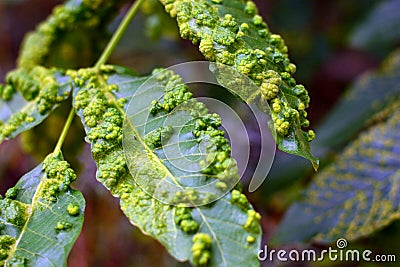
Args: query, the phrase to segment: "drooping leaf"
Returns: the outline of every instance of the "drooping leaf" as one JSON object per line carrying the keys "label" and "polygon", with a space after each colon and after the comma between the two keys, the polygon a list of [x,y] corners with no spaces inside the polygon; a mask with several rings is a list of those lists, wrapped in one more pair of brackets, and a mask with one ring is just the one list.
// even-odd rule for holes
{"label": "drooping leaf", "polygon": [[[92,154],[98,168],[97,177],[111,192],[115,196],[120,198],[121,208],[130,221],[143,232],[160,241],[175,258],[181,261],[189,261],[198,266],[258,266],[257,251],[261,240],[260,215],[254,211],[239,188],[231,190],[229,180],[237,177],[237,168],[230,156],[229,144],[223,137],[223,133],[217,129],[220,122],[216,115],[207,115],[207,111],[203,104],[195,103],[180,77],[167,70],[156,70],[153,77],[138,78],[119,68],[104,66],[99,69],[83,69],[72,75],[74,82],[74,106],[84,125],[87,135],[87,141],[91,144]],[[178,150],[182,150],[182,159],[195,159],[195,155],[202,155],[201,144],[208,140],[215,141],[214,145],[206,146],[206,155],[210,156],[205,169],[199,160],[183,169],[176,157],[167,157]],[[202,185],[208,181],[213,181],[211,193],[227,190],[227,195],[221,194],[221,198],[207,205],[199,206],[187,204],[202,204],[201,199],[208,203],[213,196],[197,190],[195,186]],[[157,188],[165,186],[164,182],[172,184],[171,191],[164,190],[158,194]],[[189,189],[175,191],[175,187]],[[128,121],[123,126],[124,116]],[[189,103],[191,110],[186,108]]]}
{"label": "drooping leaf", "polygon": [[283,221],[275,235],[275,241],[281,243],[306,241],[312,238],[319,241],[331,242],[339,238],[344,238],[352,240],[369,235],[386,226],[395,220],[400,218],[400,174],[399,170],[400,162],[400,113],[397,109],[388,120],[372,127],[362,134],[341,153],[339,159],[316,176],[309,188],[305,191],[303,199],[293,205],[288,211]]}
{"label": "drooping leaf", "polygon": [[76,176],[67,162],[62,159],[61,153],[50,155],[39,165],[20,179],[16,186],[8,190],[5,198],[0,199],[0,266],[39,266],[44,267],[65,266],[68,255],[81,230],[85,205],[84,199],[81,193],[70,188],[70,183],[74,181]]}
{"label": "drooping leaf", "polygon": [[[41,67],[55,64],[61,61],[57,59],[58,50],[62,50],[63,58],[67,53],[68,59],[61,60],[65,69],[68,64],[75,66],[82,64],[71,60],[73,52],[76,48],[70,46],[68,37],[71,33],[80,38],[86,38],[85,43],[99,44],[106,34],[106,26],[109,19],[113,16],[124,1],[84,1],[70,0],[63,5],[55,7],[48,19],[38,25],[35,31],[27,34],[23,42],[18,61],[19,68],[9,73],[6,85],[0,85],[0,142],[6,138],[12,138],[21,132],[29,129],[41,123],[58,104],[69,96],[70,86],[64,86],[65,80],[63,75],[53,70]],[[81,45],[77,58],[82,60],[84,51]],[[89,56],[87,60],[91,63],[94,59]]]}
{"label": "drooping leaf", "polygon": [[[70,0],[61,5],[55,7],[51,15],[44,21],[38,25],[35,31],[27,34],[23,42],[18,61],[18,68],[30,69],[38,65],[47,66],[46,62],[50,57],[54,57],[54,46],[62,40],[69,32],[80,31],[86,32],[86,37],[94,38],[90,42],[99,42],[99,39],[94,32],[103,32],[105,36],[105,27],[110,18],[115,14],[119,6],[126,1],[104,0],[95,1],[85,0]],[[64,52],[71,49],[64,47]],[[74,51],[68,51],[69,55]],[[66,67],[64,64],[60,67]]]}
{"label": "drooping leaf", "polygon": [[372,53],[380,56],[384,56],[393,49],[400,40],[400,33],[398,29],[400,26],[400,15],[398,11],[400,7],[400,2],[396,0],[391,0],[389,1],[384,1],[378,4],[361,24],[356,27],[350,35],[349,42],[351,46],[361,49],[367,50]]}
{"label": "drooping leaf", "polygon": [[[316,130],[318,137],[313,143],[313,150],[323,165],[328,163],[332,155],[338,153],[342,147],[346,145],[350,140],[354,139],[361,130],[373,123],[374,117],[377,116],[381,119],[385,119],[390,112],[384,110],[390,107],[400,99],[400,51],[396,51],[389,56],[383,63],[381,68],[375,71],[363,74],[351,87],[347,93],[342,97],[336,105],[323,120]],[[262,195],[267,197],[272,195],[272,193],[291,185],[299,178],[304,177],[311,172],[311,168],[304,164],[303,160],[291,157],[283,160],[277,160],[270,172],[268,181],[262,189],[263,191]]]}
{"label": "drooping leaf", "polygon": [[57,71],[38,66],[29,71],[22,69],[17,70],[9,73],[7,77],[7,85],[0,85],[0,142],[7,138],[13,138],[22,132],[28,130],[41,123],[58,105],[69,97],[71,89],[69,78]]}
{"label": "drooping leaf", "polygon": [[203,0],[199,1],[187,0],[161,0],[167,12],[177,20],[181,36],[186,39],[190,39],[194,44],[199,44],[199,48],[207,60],[235,67],[241,73],[249,77],[258,86],[263,96],[263,100],[271,105],[270,113],[273,123],[272,127],[278,146],[282,151],[301,156],[311,161],[315,169],[318,167],[318,160],[310,152],[309,142],[314,139],[314,131],[304,132],[301,127],[309,127],[309,122],[306,118],[307,114],[305,110],[309,104],[309,96],[304,86],[298,85],[292,76],[296,69],[295,65],[289,62],[286,45],[280,36],[269,32],[266,24],[258,13],[256,5],[251,1],[229,0]]}

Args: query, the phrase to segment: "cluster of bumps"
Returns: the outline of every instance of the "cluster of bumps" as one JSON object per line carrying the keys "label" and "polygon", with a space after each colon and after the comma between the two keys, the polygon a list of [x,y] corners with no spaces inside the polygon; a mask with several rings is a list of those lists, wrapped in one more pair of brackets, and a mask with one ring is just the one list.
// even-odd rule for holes
{"label": "cluster of bumps", "polygon": [[[19,197],[24,194],[18,186],[10,188],[6,193],[5,198],[0,197],[0,265],[11,266],[27,266],[28,262],[27,258],[13,255],[13,251],[16,241],[16,237],[10,236],[9,233],[18,232],[25,227],[29,218],[37,207],[35,201],[53,203],[57,202],[57,198],[61,191],[65,192],[70,189],[70,185],[76,178],[75,172],[71,169],[69,163],[63,160],[60,153],[51,154],[45,159],[42,172],[45,174],[38,186],[39,190],[37,194],[37,199],[33,198],[29,204],[19,201]],[[70,202],[66,210],[70,216],[77,216],[80,212],[80,208],[78,204]],[[65,221],[60,221],[54,228],[59,231],[68,230],[74,225]],[[6,231],[7,234],[2,234],[3,229],[7,226],[15,229]]]}
{"label": "cluster of bumps", "polygon": [[[35,31],[28,34],[24,40],[18,60],[18,69],[9,73],[7,76],[5,85],[0,84],[0,101],[11,101],[18,91],[25,101],[30,103],[29,110],[24,109],[19,112],[15,113],[6,121],[0,121],[0,140],[8,138],[14,137],[15,132],[29,124],[42,119],[37,117],[43,117],[61,102],[67,99],[69,95],[68,91],[59,90],[60,86],[56,78],[58,72],[53,69],[50,69],[43,66],[55,42],[64,34],[78,28],[91,29],[101,29],[105,28],[104,24],[107,19],[112,16],[115,6],[121,5],[124,1],[86,0],[81,1],[70,1],[66,4],[55,7],[51,16],[46,20],[39,24]],[[35,112],[38,111],[39,115]]]}
{"label": "cluster of bumps", "polygon": [[[290,134],[297,127],[309,127],[309,122],[306,118],[307,114],[305,110],[308,106],[310,99],[306,90],[303,85],[297,85],[295,80],[292,76],[296,70],[296,66],[289,61],[287,48],[283,40],[279,35],[270,33],[266,24],[258,13],[256,5],[251,1],[229,0],[202,0],[198,1],[184,0],[162,0],[166,10],[172,17],[176,17],[180,31],[182,37],[200,45],[200,50],[208,60],[232,66],[251,79],[260,89],[262,96],[272,107],[271,113],[277,135],[284,137]],[[284,92],[296,97],[295,103],[286,101]],[[315,133],[310,129],[306,134],[308,142],[314,139]],[[254,39],[259,40],[254,43]]]}
{"label": "cluster of bumps", "polygon": [[[132,199],[131,193],[135,190],[131,185],[126,183],[124,177],[129,174],[125,159],[122,153],[122,133],[124,108],[127,100],[123,98],[117,99],[115,93],[119,90],[117,85],[107,83],[108,76],[116,71],[112,66],[103,66],[98,69],[83,69],[76,72],[69,72],[76,86],[81,87],[74,98],[74,107],[83,118],[86,125],[87,137],[92,145],[92,154],[98,166],[97,177],[110,189],[113,194],[120,195],[122,200]],[[223,137],[223,132],[217,129],[221,124],[220,118],[216,115],[207,114],[207,110],[202,102],[197,104],[192,114],[195,119],[193,133],[194,137],[200,139],[209,136],[215,141],[211,151],[206,151],[213,155],[207,167],[202,172],[215,176],[220,180],[217,186],[224,187],[223,178],[237,176],[237,169],[231,165],[235,163],[230,158],[230,149],[228,141]],[[187,87],[183,85],[181,78],[177,75],[170,71],[158,69],[153,74],[157,79],[157,83],[165,87],[164,99],[152,102],[149,111],[155,116],[167,113],[186,101],[190,100],[192,96]],[[191,214],[193,208],[185,207],[175,207],[174,217],[176,225],[184,232],[193,236],[192,259],[196,265],[203,266],[211,260],[212,237],[208,234],[199,232],[199,222],[195,221]],[[249,233],[247,243],[252,243],[256,240],[250,233],[259,233],[259,226],[260,215],[252,210],[244,194],[238,188],[232,191],[231,202],[247,213],[248,219],[243,226]],[[153,149],[160,147],[161,138],[165,131],[170,131],[166,127],[145,139],[147,145]],[[134,199],[141,198],[137,194]]]}

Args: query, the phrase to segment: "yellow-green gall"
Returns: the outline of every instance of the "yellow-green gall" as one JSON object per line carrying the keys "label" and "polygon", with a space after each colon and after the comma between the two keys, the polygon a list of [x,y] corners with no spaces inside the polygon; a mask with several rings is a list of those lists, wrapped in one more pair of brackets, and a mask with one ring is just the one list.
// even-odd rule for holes
{"label": "yellow-green gall", "polygon": [[213,41],[211,36],[207,35],[201,40],[199,48],[201,52],[202,52],[206,59],[211,60],[211,61],[215,60],[214,46]]}
{"label": "yellow-green gall", "polygon": [[55,227],[56,230],[61,231],[67,231],[71,229],[73,225],[71,223],[63,221],[59,221],[59,223],[58,221]]}
{"label": "yellow-green gall", "polygon": [[246,35],[244,32],[240,31],[238,31],[237,34],[238,37],[242,37]]}
{"label": "yellow-green gall", "polygon": [[69,215],[74,216],[75,216],[79,215],[80,211],[80,208],[78,204],[74,203],[70,203],[67,207],[67,211]]}
{"label": "yellow-green gall", "polygon": [[[287,48],[281,36],[277,34],[271,34],[269,40],[269,42],[270,44],[275,46],[277,50],[283,54],[286,54],[287,52]],[[291,69],[294,67],[292,66],[288,68]]]}
{"label": "yellow-green gall", "polygon": [[296,71],[296,65],[292,63],[291,63],[287,65],[285,69],[285,71],[291,74],[294,74]]}
{"label": "yellow-green gall", "polygon": [[277,98],[276,98],[272,100],[272,108],[273,112],[278,113],[280,113],[282,109],[281,105],[281,101]]}
{"label": "yellow-green gall", "polygon": [[8,258],[10,252],[12,247],[15,243],[16,239],[11,236],[7,235],[1,235],[0,237],[0,263],[2,263],[1,261],[2,261]]}
{"label": "yellow-green gall", "polygon": [[115,66],[111,65],[101,65],[99,68],[102,73],[110,73],[115,72]]}
{"label": "yellow-green gall", "polygon": [[304,119],[302,120],[301,121],[301,126],[304,127],[309,127],[310,125],[310,124],[309,120],[305,119]]}
{"label": "yellow-green gall", "polygon": [[310,143],[313,139],[314,141],[315,136],[315,132],[313,130],[309,130],[307,133],[307,135],[308,137],[307,139]]}
{"label": "yellow-green gall", "polygon": [[118,106],[123,109],[125,105],[128,101],[127,98],[121,98],[116,101]]}
{"label": "yellow-green gall", "polygon": [[60,182],[56,179],[46,179],[43,183],[41,192],[42,198],[48,200],[52,202],[56,202],[57,200],[57,195],[59,194],[60,190]]}
{"label": "yellow-green gall", "polygon": [[230,21],[234,18],[233,17],[232,14],[225,14],[224,17],[225,20]]}
{"label": "yellow-green gall", "polygon": [[253,24],[257,26],[262,24],[263,22],[263,20],[261,16],[259,15],[255,15],[253,18]]}
{"label": "yellow-green gall", "polygon": [[289,122],[281,119],[276,119],[275,122],[274,127],[275,125],[275,131],[276,131],[278,135],[282,136],[286,136],[288,133],[290,126]]}
{"label": "yellow-green gall", "polygon": [[219,27],[213,36],[213,41],[220,45],[226,46],[230,46],[231,45],[235,42],[237,37],[236,36],[237,31],[234,31],[229,28],[225,27]]}
{"label": "yellow-green gall", "polygon": [[211,254],[212,240],[211,236],[209,234],[201,233],[197,233],[193,238],[192,252],[193,260],[195,266],[206,266],[209,262],[211,258]]}
{"label": "yellow-green gall", "polygon": [[26,116],[25,120],[27,123],[31,123],[35,121],[35,118],[31,116]]}
{"label": "yellow-green gall", "polygon": [[172,17],[176,17],[177,13],[177,11],[174,3],[173,2],[171,3],[166,3],[165,6],[165,11],[169,13],[171,16]]}
{"label": "yellow-green gall", "polygon": [[215,185],[217,189],[222,190],[220,191],[225,191],[227,188],[227,186],[225,182],[217,182]]}
{"label": "yellow-green gall", "polygon": [[199,225],[196,221],[192,220],[183,220],[180,225],[181,227],[183,232],[190,234],[194,233],[198,230],[199,226]]}
{"label": "yellow-green gall", "polygon": [[258,29],[258,34],[259,36],[264,38],[268,36],[269,33],[267,29],[260,29],[259,31]]}
{"label": "yellow-green gall", "polygon": [[254,243],[256,239],[254,239],[256,238],[250,235],[248,235],[246,239],[247,242],[251,244],[252,243]]}
{"label": "yellow-green gall", "polygon": [[279,91],[279,86],[275,84],[271,83],[270,83],[266,80],[264,80],[261,85],[260,90],[263,96],[266,100],[270,100],[276,97]]}
{"label": "yellow-green gall", "polygon": [[218,52],[216,55],[216,61],[223,64],[230,65],[230,66],[234,65],[235,59],[235,54],[225,50],[221,52]]}
{"label": "yellow-green gall", "polygon": [[280,75],[275,71],[271,70],[269,70],[264,73],[263,72],[264,82],[272,83],[278,86],[282,83],[282,79]]}
{"label": "yellow-green gall", "polygon": [[0,200],[0,210],[6,222],[16,226],[23,226],[25,223],[27,219],[28,205],[16,200],[12,200],[7,198]]}
{"label": "yellow-green gall", "polygon": [[245,12],[250,15],[254,15],[258,13],[257,7],[254,2],[250,1],[247,1],[244,9]]}
{"label": "yellow-green gall", "polygon": [[12,98],[16,90],[13,86],[6,84],[8,85],[0,85],[0,98],[4,99],[6,101],[10,101]]}
{"label": "yellow-green gall", "polygon": [[190,234],[191,234],[195,233],[198,229],[199,228],[199,224],[195,221],[193,219],[191,213],[191,208],[183,207],[177,207],[175,210],[175,216],[174,220],[176,224],[180,226],[183,232]]}
{"label": "yellow-green gall", "polygon": [[110,84],[112,85],[108,85],[107,90],[113,92],[118,92],[118,85],[114,84]]}
{"label": "yellow-green gall", "polygon": [[167,142],[169,139],[173,134],[173,129],[170,125],[166,127],[161,127],[152,131],[145,136],[144,140],[147,145],[148,146],[153,149],[162,147],[163,143]]}
{"label": "yellow-green gall", "polygon": [[261,219],[261,215],[255,211],[253,210],[248,210],[247,215],[248,215],[247,220],[243,228],[250,232],[255,233],[259,233],[260,229],[260,225],[259,224]]}
{"label": "yellow-green gall", "polygon": [[16,199],[19,192],[19,189],[16,187],[11,187],[13,188],[9,188],[6,193],[5,196],[6,198],[13,199],[13,200]]}
{"label": "yellow-green gall", "polygon": [[239,191],[235,189],[231,191],[231,197],[230,202],[235,205],[236,205],[241,208],[241,209],[246,210],[249,208],[249,203],[245,195]]}
{"label": "yellow-green gall", "polygon": [[246,23],[242,23],[240,26],[241,31],[246,32],[250,31],[249,30],[249,25]]}

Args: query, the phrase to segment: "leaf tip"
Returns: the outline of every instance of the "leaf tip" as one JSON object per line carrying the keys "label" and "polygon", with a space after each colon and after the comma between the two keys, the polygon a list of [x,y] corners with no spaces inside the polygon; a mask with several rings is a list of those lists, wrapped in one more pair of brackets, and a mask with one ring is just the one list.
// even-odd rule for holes
{"label": "leaf tip", "polygon": [[311,162],[315,172],[318,172],[320,162],[319,159],[315,158],[316,159],[311,161]]}

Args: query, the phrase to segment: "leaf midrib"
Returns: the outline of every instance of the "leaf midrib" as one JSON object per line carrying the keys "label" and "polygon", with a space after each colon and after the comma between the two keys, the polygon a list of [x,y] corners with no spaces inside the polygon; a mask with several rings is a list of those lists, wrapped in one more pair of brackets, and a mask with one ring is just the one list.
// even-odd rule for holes
{"label": "leaf midrib", "polygon": [[[176,179],[175,177],[170,171],[162,162],[160,158],[149,148],[140,135],[132,123],[129,120],[129,125],[134,132],[135,135],[142,145],[146,150],[146,151],[152,155],[151,160],[155,161],[157,165],[161,166],[162,169],[166,171],[166,173],[170,175],[171,178],[181,189],[182,187]],[[199,213],[210,232],[213,236],[219,250],[223,264],[226,265],[226,260],[219,240],[215,232],[208,222],[202,210],[197,206],[192,207],[197,210]],[[106,96],[117,108],[122,115],[126,114],[125,110],[118,105],[115,95],[108,91],[103,89],[107,87],[107,83],[102,76],[103,75],[98,74],[98,79],[102,86],[100,86],[101,89]]]}
{"label": "leaf midrib", "polygon": [[43,182],[46,178],[46,173],[44,173],[41,177],[39,183],[37,187],[34,195],[30,204],[28,204],[28,209],[26,213],[29,215],[27,220],[22,228],[19,236],[11,250],[6,260],[4,261],[6,262],[13,257],[18,248],[19,243],[20,243],[25,232],[27,231],[28,227],[30,221],[33,216],[34,211],[36,207],[39,202],[38,200],[42,191],[42,188],[44,184]]}

